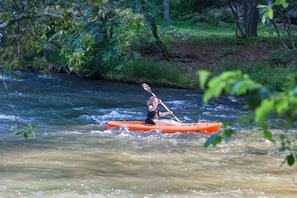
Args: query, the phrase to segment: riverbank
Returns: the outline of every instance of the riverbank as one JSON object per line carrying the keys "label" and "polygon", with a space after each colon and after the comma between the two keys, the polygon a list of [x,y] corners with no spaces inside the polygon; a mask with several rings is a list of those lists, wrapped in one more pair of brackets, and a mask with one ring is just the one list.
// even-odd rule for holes
{"label": "riverbank", "polygon": [[[213,72],[217,69],[222,65],[227,64],[236,64],[241,63],[246,65],[255,64],[262,62],[272,62],[272,57],[273,51],[279,49],[281,45],[267,42],[260,43],[257,45],[225,44],[205,43],[183,42],[179,42],[177,43],[172,43],[167,45],[167,48],[171,55],[172,53],[172,58],[169,62],[173,64],[178,63],[182,65],[184,70],[188,72],[194,72],[198,70],[207,70]],[[162,61],[162,54],[158,51],[155,53],[148,53],[140,50],[142,56],[154,62]]]}
{"label": "riverbank", "polygon": [[[154,84],[165,86],[177,87],[195,89],[199,89],[197,71],[202,70],[208,70],[214,75],[218,75],[225,71],[236,70],[240,70],[248,75],[255,81],[262,84],[270,89],[274,91],[278,91],[282,89],[289,75],[297,72],[296,68],[291,66],[293,60],[282,48],[277,42],[261,41],[253,41],[228,42],[227,37],[219,41],[213,42],[182,41],[178,40],[165,44],[170,55],[170,60],[164,60],[160,51],[155,48],[154,50],[148,49],[146,45],[141,46],[137,46],[137,52],[141,54],[142,60],[124,66],[128,68],[122,68],[121,71],[110,70],[106,77],[111,80],[118,80],[126,82],[138,83],[144,81]],[[239,39],[234,37],[234,39]]]}
{"label": "riverbank", "polygon": [[[47,65],[37,69],[41,74],[56,73],[74,73],[84,78],[101,79],[131,83],[138,83],[146,82],[157,86],[191,89],[199,89],[197,71],[202,70],[207,70],[211,72],[213,76],[218,75],[225,71],[236,70],[240,70],[248,75],[255,81],[274,91],[282,90],[290,74],[297,73],[296,64],[296,56],[293,51],[290,53],[283,49],[272,28],[260,28],[257,37],[246,39],[236,37],[232,26],[228,27],[212,26],[208,25],[198,26],[176,26],[169,29],[163,28],[158,29],[159,35],[169,55],[167,60],[164,59],[159,47],[156,42],[148,40],[142,37],[137,38],[133,46],[129,47],[127,54],[111,56],[106,58],[106,62],[95,60],[82,64],[79,69],[70,70],[67,65],[67,59],[56,53],[49,53],[49,57],[47,57]],[[32,63],[33,60],[28,60],[28,65],[24,66],[26,68],[33,68]],[[93,55],[99,54],[101,49],[96,51],[92,51]],[[88,57],[92,60],[92,54]]]}

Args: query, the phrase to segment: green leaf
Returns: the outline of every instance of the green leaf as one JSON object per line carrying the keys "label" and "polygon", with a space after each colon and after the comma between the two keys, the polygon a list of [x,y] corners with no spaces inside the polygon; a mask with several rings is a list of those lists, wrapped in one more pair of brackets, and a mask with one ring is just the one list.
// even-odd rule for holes
{"label": "green leaf", "polygon": [[236,95],[235,94],[243,92],[245,89],[246,91],[246,85],[245,87],[243,82],[238,82],[236,83],[235,84],[230,91],[231,96],[232,95]]}
{"label": "green leaf", "polygon": [[215,148],[216,145],[221,143],[222,139],[222,137],[221,136],[217,136],[213,142],[212,144]]}
{"label": "green leaf", "polygon": [[274,102],[271,100],[266,99],[262,101],[261,106],[256,109],[255,114],[255,120],[257,124],[261,124],[268,115],[272,112],[273,112],[274,108]]}
{"label": "green leaf", "polygon": [[288,3],[284,1],[282,4],[283,8],[287,8],[289,4]]}
{"label": "green leaf", "polygon": [[243,78],[242,80],[242,78],[238,80],[237,81],[232,88],[230,92],[230,94],[235,95],[239,95],[246,94],[249,89],[250,91],[251,87],[257,87],[258,85],[254,82],[251,80],[250,80],[249,76],[247,76],[243,75],[244,80]]}
{"label": "green leaf", "polygon": [[264,137],[270,141],[274,143],[275,143],[275,139],[274,141],[272,133],[267,130],[264,130],[263,133],[264,133]]}
{"label": "green leaf", "polygon": [[219,133],[217,133],[212,135],[211,135],[204,144],[204,148],[207,148],[208,146],[213,145],[214,147],[218,144],[221,143],[222,139],[222,138]]}
{"label": "green leaf", "polygon": [[284,134],[280,134],[279,136],[282,141],[283,141],[288,137]]}
{"label": "green leaf", "polygon": [[[273,19],[273,8],[269,6],[270,7],[266,6],[263,6],[263,5],[261,6],[265,9],[264,10],[262,14],[262,23],[264,24],[266,23],[266,19],[269,18],[269,19]],[[258,7],[260,7],[259,5]]]}
{"label": "green leaf", "polygon": [[218,135],[218,133],[211,135],[204,144],[204,148],[206,148],[210,146]]}
{"label": "green leaf", "polygon": [[275,0],[274,5],[282,5],[283,8],[287,8],[289,4],[285,1],[287,0]]}
{"label": "green leaf", "polygon": [[205,85],[209,76],[210,76],[210,72],[209,72],[205,70],[201,70],[197,72],[197,73],[199,77],[199,81],[200,89],[205,90]]}
{"label": "green leaf", "polygon": [[258,5],[257,8],[261,8],[265,9],[269,6],[265,5]]}
{"label": "green leaf", "polygon": [[17,133],[16,131],[16,135],[20,135],[24,132],[21,131],[18,131]]}
{"label": "green leaf", "polygon": [[283,113],[288,109],[289,105],[288,101],[284,100],[280,100],[275,103],[275,108],[277,112],[279,115]]}
{"label": "green leaf", "polygon": [[286,157],[287,163],[290,167],[291,166],[294,165],[295,161],[295,159],[293,155],[291,154]]}
{"label": "green leaf", "polygon": [[231,128],[227,128],[229,129],[224,130],[223,134],[224,138],[224,140],[227,144],[231,139],[232,135],[233,135],[237,132],[233,129]]}
{"label": "green leaf", "polygon": [[270,8],[268,8],[266,12],[267,12],[267,15],[269,19],[273,19],[273,10]]}
{"label": "green leaf", "polygon": [[250,91],[247,97],[247,103],[249,107],[253,109],[259,107],[262,101],[263,100],[268,97],[268,92],[267,88],[261,87],[263,88],[257,88],[250,90]]}
{"label": "green leaf", "polygon": [[275,0],[274,3],[274,5],[281,5],[284,0]]}
{"label": "green leaf", "polygon": [[263,23],[261,24],[265,24],[266,23],[266,19],[267,17],[263,15],[262,18],[261,22]]}
{"label": "green leaf", "polygon": [[215,98],[219,97],[223,90],[226,84],[225,80],[224,82],[220,77],[216,77],[212,79],[211,79],[208,85],[209,85],[209,89],[206,91],[203,97],[203,102],[206,104],[210,99],[214,97]]}

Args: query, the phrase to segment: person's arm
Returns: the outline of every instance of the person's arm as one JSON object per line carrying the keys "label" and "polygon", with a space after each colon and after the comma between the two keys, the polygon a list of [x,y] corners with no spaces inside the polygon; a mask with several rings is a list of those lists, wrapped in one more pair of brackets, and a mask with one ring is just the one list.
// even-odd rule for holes
{"label": "person's arm", "polygon": [[164,116],[174,113],[172,111],[169,111],[165,112],[159,112],[159,116],[162,117],[160,116]]}
{"label": "person's arm", "polygon": [[[173,112],[172,111],[162,112],[160,110],[159,115],[159,117],[164,116],[171,114],[173,114]],[[162,104],[162,100],[158,99],[158,104]]]}
{"label": "person's arm", "polygon": [[149,104],[148,110],[152,112],[152,111],[156,111],[155,110],[158,106],[159,103],[160,105],[162,101],[161,100],[157,98],[157,99],[154,100],[150,106]]}
{"label": "person's arm", "polygon": [[[149,111],[153,111],[157,108],[159,104],[162,104],[162,100],[160,99],[158,99],[154,101],[152,105],[149,106]],[[163,112],[159,111],[158,116],[159,117],[165,116],[174,113],[171,111]]]}

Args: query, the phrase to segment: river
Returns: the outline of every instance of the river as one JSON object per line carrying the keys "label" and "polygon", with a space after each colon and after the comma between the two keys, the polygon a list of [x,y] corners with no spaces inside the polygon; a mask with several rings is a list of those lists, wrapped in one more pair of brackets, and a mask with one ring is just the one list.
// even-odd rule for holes
{"label": "river", "polygon": [[[276,145],[262,138],[252,141],[255,132],[251,135],[251,129],[245,129],[240,132],[228,143],[223,143],[215,148],[211,147],[204,149],[203,144],[209,136],[197,133],[182,133],[167,134],[156,131],[148,132],[133,132],[124,128],[109,130],[105,126],[106,121],[123,120],[143,120],[146,113],[146,101],[150,96],[140,85],[82,79],[71,76],[63,75],[41,76],[29,73],[23,73],[20,79],[5,77],[9,92],[9,97],[13,111],[10,110],[3,85],[1,90],[0,123],[0,179],[0,197],[66,197],[72,198],[99,197],[190,197],[246,197],[250,198],[259,197],[264,198],[277,197],[296,197],[297,191],[297,179],[296,166],[279,166],[286,154],[274,152]],[[208,105],[202,105],[201,100],[202,96],[198,91],[152,87],[152,89],[175,114],[178,118],[185,122],[233,122],[242,115],[248,112],[242,108],[244,98],[224,96],[216,100],[212,100]],[[38,127],[35,138],[27,140],[10,132],[10,127],[16,124],[15,120],[25,124],[31,123]]]}

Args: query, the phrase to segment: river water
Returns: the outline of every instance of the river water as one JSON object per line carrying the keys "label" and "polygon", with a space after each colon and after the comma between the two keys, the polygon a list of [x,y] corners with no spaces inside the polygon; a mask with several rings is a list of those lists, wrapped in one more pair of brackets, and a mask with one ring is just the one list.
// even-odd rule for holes
{"label": "river water", "polygon": [[[246,129],[241,131],[228,144],[224,143],[215,148],[204,149],[203,144],[207,139],[208,135],[192,133],[180,134],[165,134],[157,131],[147,132],[135,132],[129,131],[124,128],[111,130],[107,129],[105,123],[114,120],[143,120],[145,116],[146,104],[149,94],[142,89],[141,85],[135,85],[105,81],[93,81],[65,75],[41,76],[26,73],[22,75],[21,79],[16,79],[12,77],[5,77],[13,110],[9,108],[5,91],[2,85],[0,100],[1,104],[0,109],[0,197],[113,197],[262,197],[296,197],[297,191],[297,178],[296,167],[279,166],[285,155],[273,151],[277,146],[262,138],[252,141],[254,134],[250,135],[251,130]],[[201,94],[196,91],[152,87],[152,89],[175,114],[179,118],[185,122],[217,122],[234,121],[246,112],[242,107],[244,99],[224,96],[205,105],[201,104]],[[27,140],[15,135],[10,131],[10,127],[16,124],[14,120],[26,124],[30,123],[38,127],[35,139]]]}

